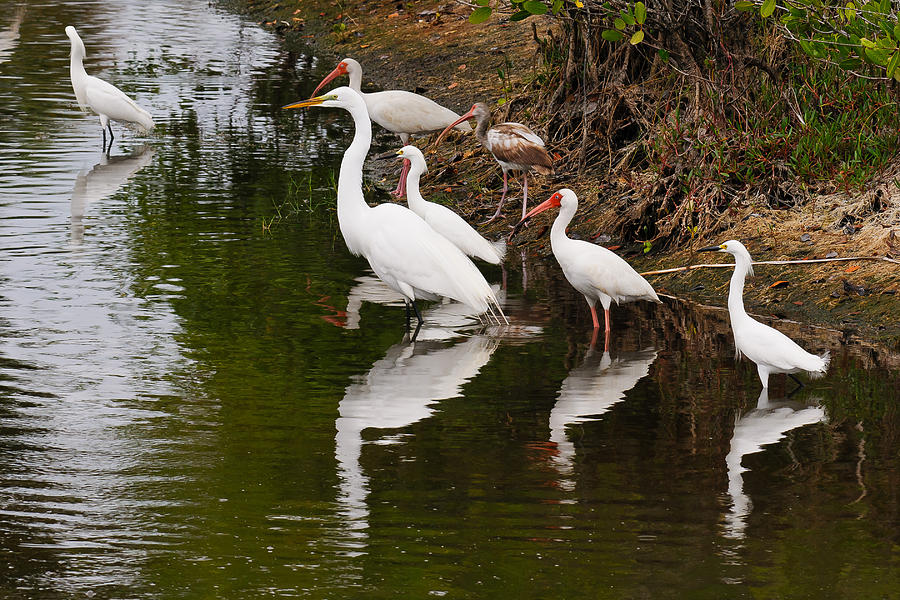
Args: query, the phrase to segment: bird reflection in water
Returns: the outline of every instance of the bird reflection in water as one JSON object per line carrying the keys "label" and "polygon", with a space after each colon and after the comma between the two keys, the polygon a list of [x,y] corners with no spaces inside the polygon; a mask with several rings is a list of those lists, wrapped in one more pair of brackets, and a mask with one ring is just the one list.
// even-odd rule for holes
{"label": "bird reflection in water", "polygon": [[8,27],[0,31],[0,64],[8,61],[18,44],[20,36],[20,28],[25,16],[26,9],[26,5],[21,5],[16,8]]}
{"label": "bird reflection in water", "polygon": [[756,408],[737,418],[732,436],[730,450],[726,458],[728,478],[728,493],[731,499],[731,508],[725,516],[723,537],[739,540],[745,537],[746,521],[752,509],[752,502],[743,489],[743,472],[749,470],[741,465],[744,456],[762,451],[764,446],[778,442],[788,432],[803,426],[826,421],[826,414],[824,408],[817,406],[805,407],[795,402],[769,402],[767,388],[762,388]]}
{"label": "bird reflection in water", "polygon": [[148,145],[142,145],[128,155],[115,156],[111,157],[107,154],[103,154],[99,163],[89,170],[83,170],[77,175],[71,199],[71,239],[74,244],[80,244],[83,240],[84,229],[83,222],[84,213],[90,204],[108,197],[117,192],[128,180],[152,161],[154,152]]}
{"label": "bird reflection in water", "polygon": [[554,465],[562,477],[559,483],[561,488],[568,491],[574,490],[574,482],[571,478],[574,469],[575,445],[566,435],[567,426],[597,419],[625,398],[625,393],[635,387],[640,380],[648,375],[650,367],[657,358],[657,352],[651,346],[640,351],[622,352],[613,359],[608,350],[600,351],[596,348],[596,329],[591,344],[581,364],[571,370],[561,386],[557,400],[550,414],[550,441],[556,446],[556,452],[552,459]]}
{"label": "bird reflection in water", "polygon": [[[399,442],[401,437],[396,431],[431,416],[434,402],[459,396],[463,385],[477,375],[500,344],[498,339],[479,334],[450,345],[441,340],[442,335],[429,339],[429,331],[423,328],[417,341],[411,341],[407,334],[401,342],[390,347],[385,356],[374,364],[370,370],[347,388],[344,398],[339,402],[335,453],[340,481],[338,501],[340,515],[349,538],[346,544],[348,552],[355,553],[364,549],[368,526],[368,511],[366,500],[369,490],[369,479],[362,469],[360,461],[364,443],[390,444]],[[375,441],[363,441],[363,432],[372,429],[390,430]],[[426,310],[426,319],[433,320],[435,315]]]}

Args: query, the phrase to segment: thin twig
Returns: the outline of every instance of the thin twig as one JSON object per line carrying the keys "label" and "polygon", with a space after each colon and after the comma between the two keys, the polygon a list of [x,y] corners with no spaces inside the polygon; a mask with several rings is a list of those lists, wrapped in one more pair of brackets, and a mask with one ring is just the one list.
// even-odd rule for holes
{"label": "thin twig", "polygon": [[[754,265],[779,265],[802,264],[863,260],[878,260],[890,262],[896,264],[900,264],[900,261],[884,256],[865,256],[861,257],[843,257],[819,259],[795,260],[757,261],[751,263]],[[639,273],[644,276],[679,272],[703,268],[720,268],[733,267],[735,263],[717,263],[715,264],[701,264],[650,271]]]}

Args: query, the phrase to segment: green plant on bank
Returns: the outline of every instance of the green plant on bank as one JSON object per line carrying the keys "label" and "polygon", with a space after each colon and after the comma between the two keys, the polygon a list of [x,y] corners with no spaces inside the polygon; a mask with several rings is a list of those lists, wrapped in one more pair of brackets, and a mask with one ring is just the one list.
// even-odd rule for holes
{"label": "green plant on bank", "polygon": [[335,172],[331,170],[328,175],[328,189],[334,193],[324,194],[322,189],[314,185],[313,173],[307,173],[305,178],[298,180],[291,174],[285,196],[280,203],[273,201],[274,214],[262,218],[261,223],[263,231],[270,231],[273,225],[298,216],[302,214],[310,215],[327,211],[335,205],[335,199],[337,191],[337,184]]}

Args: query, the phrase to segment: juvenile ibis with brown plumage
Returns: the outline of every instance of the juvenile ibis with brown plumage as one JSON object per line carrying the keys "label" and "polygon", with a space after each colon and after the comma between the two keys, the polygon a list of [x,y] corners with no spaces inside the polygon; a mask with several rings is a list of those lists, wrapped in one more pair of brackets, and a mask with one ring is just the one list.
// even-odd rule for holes
{"label": "juvenile ibis with brown plumage", "polygon": [[528,173],[531,169],[546,176],[553,173],[552,159],[546,149],[543,140],[529,128],[522,124],[514,122],[506,122],[490,127],[490,111],[486,104],[478,102],[469,111],[442,131],[435,144],[439,143],[450,129],[471,118],[475,118],[477,122],[475,133],[482,146],[490,152],[501,167],[503,174],[503,188],[501,198],[495,214],[485,222],[491,222],[500,215],[508,187],[508,171],[523,171],[523,193],[522,216],[524,220],[527,209]]}
{"label": "juvenile ibis with brown plumage", "polygon": [[[441,130],[459,118],[458,114],[426,97],[415,93],[399,90],[389,90],[369,93],[361,92],[362,66],[353,58],[344,58],[331,73],[324,78],[312,94],[313,98],[327,84],[339,76],[349,75],[349,87],[358,93],[364,100],[370,119],[382,127],[398,135],[403,145],[407,146],[411,135],[425,134]],[[405,194],[407,167],[405,164],[397,187],[392,193],[399,198]],[[471,126],[460,121],[455,124],[458,130],[466,132],[471,131]]]}

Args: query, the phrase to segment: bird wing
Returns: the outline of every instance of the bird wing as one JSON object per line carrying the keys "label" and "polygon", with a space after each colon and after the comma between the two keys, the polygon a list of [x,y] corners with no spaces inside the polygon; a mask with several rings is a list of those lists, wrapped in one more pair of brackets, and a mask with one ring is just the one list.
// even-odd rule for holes
{"label": "bird wing", "polygon": [[466,255],[479,258],[493,264],[499,264],[502,260],[503,254],[490,242],[479,234],[469,223],[448,207],[431,202],[426,202],[423,217],[428,224],[452,243]]}
{"label": "bird wing", "polygon": [[123,92],[108,82],[92,76],[88,76],[85,89],[87,103],[94,112],[105,115],[113,120],[137,123],[148,129],[153,127],[152,119],[147,111],[142,108],[133,100]]}
{"label": "bird wing", "polygon": [[449,297],[464,303],[481,312],[488,310],[489,306],[497,303],[494,293],[478,269],[461,251],[445,238],[436,232],[415,213],[399,205],[383,204],[374,208],[370,214],[369,235],[366,251],[366,255],[373,270],[388,284],[402,284],[432,294]]}
{"label": "bird wing", "polygon": [[625,302],[642,299],[659,302],[658,296],[650,284],[621,257],[604,247],[580,240],[571,240],[571,250],[567,254],[569,258],[570,270],[578,272],[581,278],[591,285],[594,289],[603,292],[617,302]]}
{"label": "bird wing", "polygon": [[490,152],[494,155],[497,160],[524,168],[531,167],[543,174],[552,173],[553,167],[551,158],[545,148],[543,140],[523,124],[516,123],[503,123],[490,128],[487,133],[487,140]]}
{"label": "bird wing", "polygon": [[[458,114],[426,97],[402,90],[390,90],[381,92],[369,93],[363,95],[370,118],[384,128],[395,133],[417,134],[438,131],[445,128],[459,118]],[[465,131],[470,131],[471,127],[466,123],[462,123],[456,128]]]}
{"label": "bird wing", "polygon": [[822,358],[806,351],[783,333],[746,315],[746,318],[732,319],[732,328],[737,349],[755,363],[767,365],[782,372],[789,372],[798,370],[813,371],[823,371],[828,363]]}

